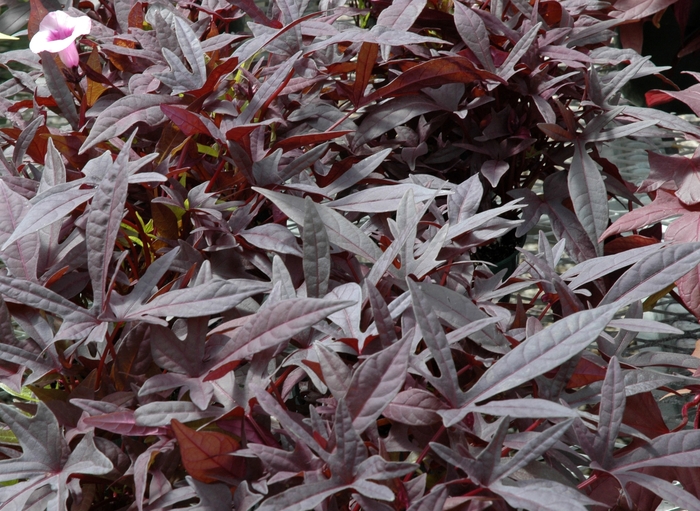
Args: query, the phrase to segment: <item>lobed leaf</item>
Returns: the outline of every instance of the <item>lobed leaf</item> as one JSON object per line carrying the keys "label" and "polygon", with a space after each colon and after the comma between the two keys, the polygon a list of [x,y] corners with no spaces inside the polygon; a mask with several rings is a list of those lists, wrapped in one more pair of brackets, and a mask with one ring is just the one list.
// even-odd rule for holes
{"label": "lobed leaf", "polygon": [[469,404],[480,402],[532,379],[560,365],[583,350],[594,341],[607,325],[618,309],[617,303],[595,309],[582,311],[562,319],[554,324],[530,337],[500,359],[484,373],[477,383],[465,394],[464,401],[468,402],[461,409],[440,412],[446,425],[450,426],[460,421],[468,412]]}
{"label": "lobed leaf", "polygon": [[87,137],[78,151],[81,155],[90,148],[99,143],[121,135],[138,122],[143,122],[151,126],[156,126],[166,121],[167,117],[159,107],[164,104],[171,104],[180,101],[177,97],[153,94],[131,95],[120,98],[99,114]]}
{"label": "lobed leaf", "polygon": [[601,305],[617,303],[620,307],[645,298],[669,286],[695,268],[700,262],[700,243],[683,243],[683,244],[667,246],[662,250],[657,251],[636,263],[620,277],[610,289],[601,302]]}
{"label": "lobed leaf", "polygon": [[403,386],[406,379],[411,344],[409,339],[404,338],[378,353],[367,357],[353,374],[345,399],[352,419],[353,428],[360,433],[373,424],[391,400],[396,396]]}
{"label": "lobed leaf", "polygon": [[233,308],[246,298],[269,290],[270,284],[251,280],[230,280],[214,279],[198,286],[167,292],[136,308],[126,315],[123,319],[128,320],[144,319],[148,316],[162,317],[173,316],[188,318],[217,314]]}
{"label": "lobed leaf", "polygon": [[119,233],[123,212],[127,197],[127,168],[128,156],[135,133],[134,132],[114,163],[106,172],[102,180],[95,191],[88,215],[86,227],[86,235],[88,270],[92,282],[93,296],[93,307],[100,312],[106,310],[108,288],[107,279],[110,274],[109,269],[116,240]]}
{"label": "lobed leaf", "polygon": [[[317,205],[317,210],[326,228],[329,237],[329,241],[342,249],[366,258],[375,262],[381,255],[381,250],[371,240],[367,235],[340,214],[323,205]],[[286,215],[292,220],[303,227],[304,219],[304,199],[259,188],[253,186],[254,190],[267,198],[277,206]]]}
{"label": "lobed leaf", "polygon": [[336,301],[308,298],[295,298],[276,303],[258,312],[242,327],[233,332],[231,338],[217,358],[209,373],[207,379],[215,379],[221,376],[222,371],[228,372],[227,367],[233,362],[244,359],[266,349],[277,346],[288,341],[295,335],[319,322],[332,313],[353,304],[348,301]]}

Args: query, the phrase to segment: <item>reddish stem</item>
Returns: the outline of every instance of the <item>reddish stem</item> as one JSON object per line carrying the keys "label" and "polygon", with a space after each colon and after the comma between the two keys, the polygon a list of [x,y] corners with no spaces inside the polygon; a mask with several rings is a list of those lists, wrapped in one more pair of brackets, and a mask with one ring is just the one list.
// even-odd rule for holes
{"label": "reddish stem", "polygon": [[[682,415],[682,421],[677,427],[672,430],[672,432],[676,432],[682,430],[687,424],[689,420],[689,409],[700,404],[700,394],[697,394],[693,400],[687,403],[683,406],[681,411]],[[694,421],[694,427],[697,429],[698,420],[697,415]]]}
{"label": "reddish stem", "polygon": [[286,408],[283,397],[279,389],[279,385],[283,383],[289,375],[295,368],[293,367],[288,367],[279,378],[275,382],[271,382],[272,390],[273,395],[277,398],[278,402],[285,408]]}
{"label": "reddish stem", "polygon": [[552,305],[551,303],[548,303],[545,307],[541,313],[538,318],[538,320],[542,320],[546,314],[550,309]]}
{"label": "reddish stem", "polygon": [[580,490],[583,489],[588,486],[594,482],[598,479],[598,474],[594,474],[576,487]]}
{"label": "reddish stem", "polygon": [[121,325],[116,325],[112,333],[108,335],[106,339],[107,343],[107,346],[102,355],[98,366],[94,390],[97,391],[99,388],[101,381],[102,374],[106,360],[107,354],[110,353],[115,361],[116,359],[116,352],[113,343],[113,341],[117,334],[120,329]]}
{"label": "reddish stem", "polygon": [[209,193],[211,190],[213,186],[216,179],[217,179],[221,172],[226,162],[223,158],[217,167],[213,175],[210,179],[208,184],[205,190],[205,193]]}

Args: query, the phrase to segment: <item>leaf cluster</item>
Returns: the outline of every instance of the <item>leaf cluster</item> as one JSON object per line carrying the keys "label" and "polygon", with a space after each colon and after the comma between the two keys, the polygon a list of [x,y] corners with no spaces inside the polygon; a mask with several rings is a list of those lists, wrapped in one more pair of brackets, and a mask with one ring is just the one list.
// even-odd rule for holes
{"label": "leaf cluster", "polygon": [[[698,272],[700,241],[602,244],[609,229],[608,199],[638,203],[614,164],[600,157],[599,145],[622,136],[700,135],[697,128],[672,115],[619,104],[621,88],[632,78],[659,70],[634,52],[607,45],[619,20],[608,4],[579,1],[507,1],[440,3],[412,0],[372,3],[370,10],[322,0],[318,12],[307,12],[308,2],[276,0],[265,13],[252,2],[111,2],[79,6],[92,18],[93,32],[82,40],[80,68],[68,69],[51,55],[13,49],[0,57],[12,77],[1,85],[0,108],[7,122],[0,135],[0,381],[15,399],[0,408],[0,509],[171,509],[427,511],[437,509],[651,509],[663,498],[697,510],[700,432],[685,428],[688,408],[698,405],[697,357],[661,352],[630,352],[638,331],[672,333],[678,330],[643,318],[643,301]],[[522,252],[523,262],[510,277],[479,259],[477,251],[514,230],[520,237],[544,214],[558,239],[554,245],[540,232],[537,253]],[[660,416],[658,389],[691,395],[679,427]],[[692,196],[696,191],[668,175],[656,198]],[[689,169],[695,161],[655,155],[659,169]],[[32,0],[28,28],[31,37],[47,7]],[[558,266],[565,253],[576,263],[563,274]]]}

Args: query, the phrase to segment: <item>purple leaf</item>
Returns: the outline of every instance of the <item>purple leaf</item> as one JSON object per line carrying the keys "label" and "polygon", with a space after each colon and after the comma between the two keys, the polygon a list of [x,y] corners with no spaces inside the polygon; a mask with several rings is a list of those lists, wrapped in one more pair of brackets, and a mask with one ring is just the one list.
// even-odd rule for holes
{"label": "purple leaf", "polygon": [[694,495],[674,484],[668,481],[639,472],[633,471],[616,474],[616,476],[624,487],[632,481],[642,487],[655,493],[666,500],[684,509],[700,509],[700,500]]}
{"label": "purple leaf", "polygon": [[580,262],[597,256],[595,247],[575,214],[559,202],[547,201],[547,213],[551,222],[552,228],[557,240],[565,239],[567,250],[575,262]]}
{"label": "purple leaf", "polygon": [[99,114],[88,136],[82,145],[79,152],[81,154],[91,147],[99,143],[121,135],[138,122],[143,122],[151,126],[156,126],[169,119],[162,111],[159,105],[177,103],[181,98],[155,94],[147,94],[145,95],[131,95],[120,98]]}
{"label": "purple leaf", "polygon": [[298,52],[283,61],[278,67],[273,74],[268,77],[258,89],[243,112],[236,118],[236,125],[238,126],[246,124],[252,121],[259,110],[270,103],[282,89],[289,79],[294,71],[294,65],[301,56],[301,52]]}
{"label": "purple leaf", "polygon": [[451,350],[444,332],[427,296],[422,291],[420,286],[411,280],[407,280],[412,299],[412,304],[415,316],[425,342],[440,371],[440,378],[430,377],[433,384],[454,407],[460,404],[462,393],[459,387],[456,369],[452,357]]}
{"label": "purple leaf", "polygon": [[[491,319],[468,298],[456,292],[444,287],[426,283],[420,283],[419,286],[428,299],[435,313],[454,328],[460,329],[474,322]],[[481,328],[470,337],[481,345],[492,351],[503,353],[510,347],[505,337],[492,325]]]}
{"label": "purple leaf", "polygon": [[[196,480],[190,476],[186,476],[186,480],[191,486],[195,488],[197,496],[200,500],[199,504],[194,506],[190,505],[191,511],[230,511],[232,508],[232,499],[231,490],[226,484],[206,484]],[[159,509],[167,503],[161,503],[162,498],[154,502],[149,497],[149,508],[153,508],[152,504],[158,504]],[[257,494],[257,500],[249,498],[248,502],[252,501],[257,502],[263,497]],[[247,487],[247,482],[244,482],[236,488]],[[233,509],[240,510],[244,510],[243,506],[238,505]]]}
{"label": "purple leaf", "polygon": [[406,246],[409,239],[413,240],[415,238],[418,223],[429,207],[426,203],[417,215],[415,211],[415,202],[412,189],[408,189],[400,201],[397,211],[397,217],[396,226],[399,231],[395,236],[394,242],[381,255],[376,261],[366,279],[370,283],[376,286],[384,273],[391,269],[394,261],[399,256],[402,263],[402,268],[408,265],[413,259],[413,248]]}
{"label": "purple leaf", "polygon": [[382,413],[386,417],[393,421],[414,426],[427,426],[441,421],[441,419],[437,412],[447,406],[430,392],[421,389],[413,388],[401,392],[388,404]]}
{"label": "purple leaf", "polygon": [[609,217],[607,192],[602,176],[595,163],[588,153],[583,142],[576,140],[573,159],[568,174],[568,186],[576,214],[583,227],[595,248],[598,255],[602,255],[602,247],[598,241],[607,226]]}
{"label": "purple leaf", "polygon": [[385,149],[366,158],[355,164],[342,174],[343,175],[326,187],[322,189],[322,193],[327,196],[332,196],[349,188],[353,185],[365,178],[375,170],[386,158],[391,153],[391,149]]}
{"label": "purple leaf", "polygon": [[179,46],[192,71],[193,79],[198,85],[196,89],[201,88],[206,81],[207,73],[204,53],[199,39],[186,19],[179,16],[174,17],[176,33]]}
{"label": "purple leaf", "polygon": [[494,401],[478,406],[473,406],[469,407],[469,411],[476,412],[486,415],[503,416],[508,416],[512,418],[554,418],[567,417],[574,418],[579,416],[577,411],[566,406],[542,399],[534,398],[529,398],[525,399],[509,399]]}
{"label": "purple leaf", "polygon": [[674,194],[660,188],[656,193],[656,197],[652,203],[625,214],[616,221],[602,234],[601,239],[617,234],[628,231],[635,230],[673,216],[683,215],[690,212],[676,197]]}
{"label": "purple leaf", "polygon": [[653,244],[628,250],[618,254],[600,257],[582,262],[566,271],[561,277],[567,279],[574,277],[569,283],[570,289],[576,289],[587,283],[598,279],[617,270],[634,264],[659,250],[664,248],[664,244]]}
{"label": "purple leaf", "polygon": [[[12,324],[12,318],[5,302],[0,295],[0,339],[4,340],[2,344],[14,346],[20,346],[14,332],[14,328]],[[29,344],[27,348],[31,350],[33,346]]]}
{"label": "purple leaf", "polygon": [[94,321],[95,318],[73,303],[54,292],[38,284],[26,280],[0,276],[0,291],[5,297],[17,302],[60,316],[64,318],[71,314],[75,314],[87,321]]}
{"label": "purple leaf", "polygon": [[361,507],[362,511],[393,511],[395,508],[391,505],[368,498],[358,493],[353,493],[352,497]]}
{"label": "purple leaf", "polygon": [[326,230],[322,220],[319,215],[315,204],[311,198],[307,196],[305,200],[304,226],[302,238],[303,244],[303,267],[306,286],[307,296],[311,298],[322,298],[327,292],[331,268],[330,247]]}
{"label": "purple leaf", "polygon": [[257,511],[277,511],[281,510],[290,511],[306,511],[314,508],[321,503],[328,497],[343,490],[350,488],[352,485],[344,484],[334,479],[330,479],[296,486],[263,501]]}
{"label": "purple leaf", "polygon": [[406,379],[411,344],[410,339],[403,338],[389,347],[365,359],[354,373],[351,379],[348,392],[345,397],[349,411],[353,419],[353,428],[361,433],[374,422],[388,404],[400,391]]}
{"label": "purple leaf", "polygon": [[476,214],[478,210],[483,194],[483,187],[480,181],[479,176],[475,175],[459,184],[455,189],[453,194],[448,197],[448,215],[451,223],[456,224]]}
{"label": "purple leaf", "polygon": [[229,0],[231,4],[242,10],[251,17],[251,19],[257,23],[270,27],[278,28],[280,23],[269,19],[253,0]]}
{"label": "purple leaf", "polygon": [[601,392],[601,399],[598,428],[593,444],[593,451],[588,454],[603,467],[610,467],[614,462],[612,456],[616,439],[621,425],[625,408],[625,381],[617,359],[614,355],[610,360]]}
{"label": "purple leaf", "polygon": [[151,296],[159,281],[168,270],[175,259],[180,252],[180,247],[175,247],[165,255],[160,257],[150,264],[143,276],[139,279],[129,295],[123,297],[115,293],[111,295],[110,305],[117,317],[123,317],[128,316],[133,309],[141,305]]}
{"label": "purple leaf", "polygon": [[66,83],[66,79],[61,70],[53,59],[53,55],[47,52],[42,52],[42,65],[47,86],[51,94],[64,117],[69,123],[73,130],[78,130],[79,120],[74,97]]}
{"label": "purple leaf", "polygon": [[675,335],[682,334],[683,331],[667,324],[656,321],[644,319],[626,318],[622,319],[614,319],[609,323],[609,327],[622,329],[633,332],[638,332],[659,333]]}
{"label": "purple leaf", "polygon": [[[0,252],[0,258],[14,277],[30,280],[36,280],[40,244],[38,233],[32,233],[15,241]],[[9,188],[4,181],[0,181],[0,245],[5,245],[7,241],[16,230],[21,221],[30,208],[29,201]]]}
{"label": "purple leaf", "polygon": [[[489,221],[509,211],[520,209],[520,200],[517,199],[502,206],[490,209],[476,214],[468,218],[464,218],[457,223],[450,225],[448,233],[448,239],[451,240],[461,235],[487,225]],[[519,221],[515,222],[516,227]]]}
{"label": "purple leaf", "polygon": [[444,445],[433,442],[429,444],[432,450],[451,465],[461,469],[472,479],[478,483],[487,486],[493,479],[494,470],[500,464],[503,441],[506,437],[509,421],[502,419],[497,422],[497,427],[487,447],[481,450],[476,460],[464,454],[466,453],[453,450]]}
{"label": "purple leaf", "polygon": [[700,129],[679,116],[655,109],[644,108],[631,106],[625,106],[624,115],[641,120],[652,120],[657,122],[659,126],[665,129],[674,130],[694,136],[700,136]]}
{"label": "purple leaf", "polygon": [[262,462],[266,469],[270,472],[277,481],[282,481],[284,476],[289,475],[289,478],[294,477],[297,473],[309,470],[319,470],[323,468],[324,462],[313,454],[310,449],[300,442],[297,442],[294,451],[289,451],[280,449],[261,444],[249,443],[246,451],[237,451],[237,455],[243,456],[249,452],[258,457]]}
{"label": "purple leaf", "polygon": [[386,486],[363,479],[358,479],[352,484],[353,489],[367,497],[379,500],[390,501],[394,500],[394,494],[392,490]]}
{"label": "purple leaf", "polygon": [[135,422],[135,414],[133,410],[125,409],[121,409],[120,411],[83,418],[82,421],[87,425],[117,434],[129,436],[141,436],[162,435],[167,433],[167,429],[160,427],[137,426]]}
{"label": "purple leaf", "polygon": [[696,467],[700,465],[699,459],[700,453],[700,430],[686,430],[667,434],[656,437],[645,445],[614,459],[613,467],[609,471],[614,474],[627,472],[647,467],[659,466],[682,467]]}
{"label": "purple leaf", "polygon": [[605,131],[598,132],[585,137],[586,142],[600,142],[614,140],[620,138],[625,138],[637,132],[649,127],[657,124],[658,120],[647,120],[614,127]]}
{"label": "purple leaf", "polygon": [[440,252],[446,243],[446,239],[449,233],[449,224],[445,224],[425,243],[418,249],[423,251],[419,258],[406,265],[406,274],[413,275],[420,279],[427,275],[444,262],[444,260],[436,260]]}
{"label": "purple leaf", "polygon": [[87,218],[86,231],[86,239],[88,255],[88,269],[92,283],[93,295],[93,307],[100,313],[106,309],[107,279],[110,274],[109,268],[124,212],[124,208],[127,196],[127,180],[126,171],[129,153],[135,132],[130,137],[115,161],[105,173],[103,178],[95,192]]}
{"label": "purple leaf", "polygon": [[242,360],[256,353],[288,341],[295,335],[319,322],[332,313],[352,305],[352,302],[327,300],[308,298],[298,298],[278,302],[254,314],[245,325],[233,332],[229,341],[218,356],[209,376],[211,379],[213,373],[217,374],[229,364],[235,361]]}
{"label": "purple leaf", "polygon": [[342,359],[331,349],[320,343],[315,343],[314,348],[317,354],[323,376],[324,381],[333,396],[337,400],[342,399],[348,391],[352,375],[350,369]]}
{"label": "purple leaf", "polygon": [[305,169],[312,166],[325,154],[328,149],[328,143],[319,145],[308,150],[299,157],[292,160],[286,167],[278,170],[279,175],[278,182],[284,182],[296,176]]}
{"label": "purple leaf", "polygon": [[[371,282],[366,281],[367,296],[369,300],[374,320],[374,326],[379,336],[383,347],[387,347],[397,341],[397,336],[394,327],[394,320],[392,319],[386,303],[376,287]],[[371,327],[367,329],[366,333],[369,334],[371,330]]]}
{"label": "purple leaf", "polygon": [[458,2],[454,4],[454,18],[455,24],[461,38],[479,60],[486,70],[494,73],[496,69],[491,56],[491,48],[489,34],[483,21],[471,8]]}
{"label": "purple leaf", "polygon": [[638,262],[623,274],[610,289],[601,302],[601,306],[615,302],[621,307],[635,301],[643,299],[669,286],[700,264],[700,243],[683,243],[683,244],[667,246],[662,250],[655,252]]}
{"label": "purple leaf", "polygon": [[302,251],[299,247],[295,237],[288,228],[278,224],[262,224],[264,225],[255,226],[239,233],[245,240],[252,245],[267,251],[277,252],[282,254],[286,254],[303,257]]}
{"label": "purple leaf", "polygon": [[199,376],[203,358],[206,338],[206,328],[207,318],[193,318],[187,321],[187,334],[184,340],[179,339],[171,329],[158,325],[152,325],[150,329],[151,337],[150,342],[153,359],[158,366],[170,372],[185,374],[192,376]]}
{"label": "purple leaf", "polygon": [[419,467],[416,464],[407,462],[390,462],[378,455],[373,455],[360,463],[357,472],[359,477],[363,479],[386,480],[401,477],[415,471]]}
{"label": "purple leaf", "polygon": [[367,459],[367,450],[362,439],[356,430],[354,426],[352,417],[344,399],[340,399],[336,408],[334,423],[335,449],[328,461],[328,464],[334,479],[349,483],[353,481],[355,477],[359,472],[358,465]]}
{"label": "purple leaf", "polygon": [[[471,336],[472,337],[489,325],[493,325],[499,322],[501,318],[495,317],[488,317],[483,319],[474,321],[452,331],[447,334],[448,343],[452,344]],[[499,297],[503,296],[503,292],[495,293]]]}
{"label": "purple leaf", "polygon": [[[464,400],[470,403],[476,403],[524,383],[560,365],[583,350],[598,337],[619,308],[617,303],[592,310],[585,310],[564,318],[529,338],[496,362],[466,394]],[[460,410],[441,411],[446,426],[450,426],[460,421],[468,412],[468,405]]]}
{"label": "purple leaf", "polygon": [[[33,373],[24,380],[24,384],[30,384],[50,372],[60,370],[61,366],[60,362],[56,361],[52,364],[39,354],[35,353],[7,343],[0,344],[0,355],[3,361],[11,363],[30,370]],[[24,369],[20,372],[25,373]]]}
{"label": "purple leaf", "polygon": [[[317,210],[326,228],[330,242],[345,250],[366,258],[372,261],[376,261],[382,253],[378,246],[362,231],[343,216],[322,204],[317,204]],[[303,227],[304,219],[304,199],[259,188],[253,187],[254,190],[267,198],[277,206],[288,217]]]}
{"label": "purple leaf", "polygon": [[[696,205],[700,200],[698,173],[700,166],[700,151],[696,150],[692,157],[669,156],[648,152],[649,156],[650,173],[648,179],[642,184],[642,188],[648,190],[670,184],[669,188],[677,190],[674,195],[686,205]],[[654,186],[644,186],[650,183]]]}
{"label": "purple leaf", "polygon": [[440,110],[435,102],[424,97],[412,95],[389,99],[370,112],[361,122],[352,144],[356,148],[369,141],[377,138],[381,135],[405,123],[414,118],[429,112]]}
{"label": "purple leaf", "polygon": [[[211,402],[215,389],[212,383],[202,382],[201,377],[192,377],[174,372],[159,374],[152,376],[143,384],[139,390],[139,396],[145,396],[156,393],[169,391],[180,388],[180,392],[189,391],[189,397],[192,403],[200,410],[205,411],[209,411]],[[223,399],[227,402],[231,402],[230,395]]]}
{"label": "purple leaf", "polygon": [[[362,309],[362,291],[359,285],[351,282],[336,287],[329,293],[325,297],[326,300],[345,300],[354,304],[329,315],[328,318],[342,329],[345,336],[351,338],[355,338],[362,341],[364,337],[360,329],[360,325]],[[363,342],[361,342],[361,347],[363,347]]]}
{"label": "purple leaf", "polygon": [[586,511],[590,505],[600,505],[600,503],[591,499],[574,488],[554,481],[535,479],[530,480],[510,481],[506,484],[498,482],[489,488],[505,499],[508,504],[516,508],[541,511],[558,511],[565,509],[572,511]]}
{"label": "purple leaf", "polygon": [[426,0],[397,0],[381,11],[377,19],[377,24],[383,26],[399,30],[408,31],[413,25],[416,20],[423,10],[426,4]]}
{"label": "purple leaf", "polygon": [[569,429],[574,420],[568,420],[550,427],[526,443],[510,461],[504,464],[500,464],[494,471],[490,480],[490,483],[501,480],[515,473],[540,457],[557,443]]}
{"label": "purple leaf", "polygon": [[17,139],[12,156],[12,164],[16,167],[21,166],[27,149],[34,139],[38,129],[44,122],[44,120],[40,115],[25,127],[22,131]]}
{"label": "purple leaf", "polygon": [[542,25],[541,22],[530,28],[517,42],[510,52],[507,57],[498,70],[498,76],[505,80],[510,79],[516,72],[515,67],[530,49],[536,38],[538,32]]}
{"label": "purple leaf", "polygon": [[254,386],[251,390],[252,395],[256,396],[260,405],[270,416],[274,416],[279,422],[286,432],[290,434],[309,448],[320,458],[325,462],[329,461],[330,455],[326,450],[322,449],[309,431],[307,427],[295,421],[288,413],[264,388]]}
{"label": "purple leaf", "polygon": [[522,210],[521,214],[523,222],[516,230],[516,236],[520,237],[528,233],[537,223],[543,214],[547,213],[549,208],[542,198],[529,189],[526,188],[522,189],[516,189],[508,192],[508,195],[516,199],[521,199],[520,203]]}
{"label": "purple leaf", "polygon": [[89,200],[94,195],[94,190],[90,189],[74,189],[72,190],[67,190],[59,194],[51,195],[33,204],[30,210],[26,213],[13,233],[3,244],[2,249],[5,250],[10,244],[19,239],[35,232],[62,219],[66,215],[83,203]]}
{"label": "purple leaf", "polygon": [[406,511],[434,511],[439,509],[443,509],[448,496],[447,488],[444,484],[440,484],[433,487],[430,493],[424,496],[420,499],[410,504],[412,505]]}
{"label": "purple leaf", "polygon": [[218,406],[210,406],[206,410],[202,410],[193,403],[188,401],[156,401],[140,406],[136,409],[134,417],[136,426],[153,427],[169,426],[174,418],[182,423],[197,421],[203,419],[218,417],[226,413],[225,409]]}
{"label": "purple leaf", "polygon": [[71,451],[66,441],[55,417],[45,404],[39,403],[35,416],[29,418],[17,409],[0,404],[0,418],[18,438],[23,451],[21,456],[0,461],[0,481],[4,482],[19,479],[27,479],[27,484],[11,485],[12,494],[2,495],[4,508],[17,504],[19,509],[23,509],[23,504],[36,489],[49,485],[51,497],[59,502],[57,507],[64,508],[70,487],[67,481],[75,474],[99,476],[109,473],[114,467],[109,459],[96,448],[92,432],[86,434]]}
{"label": "purple leaf", "polygon": [[[433,199],[436,195],[435,190],[412,184],[405,184],[401,183],[388,186],[379,186],[359,191],[341,198],[324,204],[326,206],[343,211],[376,213],[385,212],[392,212],[397,210],[401,200],[409,189],[414,193],[414,199],[416,203]],[[436,196],[444,196],[450,192],[444,191],[439,191]]]}
{"label": "purple leaf", "polygon": [[186,317],[187,318],[217,314],[233,308],[246,298],[268,290],[271,286],[267,283],[244,279],[238,280],[229,280],[215,279],[198,286],[168,292],[160,295],[129,313],[122,319],[127,320],[143,319],[147,316],[163,317],[172,316]]}

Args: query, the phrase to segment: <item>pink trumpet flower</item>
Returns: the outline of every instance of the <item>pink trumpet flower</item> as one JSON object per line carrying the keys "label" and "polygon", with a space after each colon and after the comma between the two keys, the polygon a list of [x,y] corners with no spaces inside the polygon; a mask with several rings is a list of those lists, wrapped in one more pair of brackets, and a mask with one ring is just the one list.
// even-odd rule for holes
{"label": "pink trumpet flower", "polygon": [[81,36],[89,34],[91,29],[91,19],[86,16],[73,17],[62,11],[55,11],[47,14],[40,23],[39,30],[30,41],[30,50],[38,54],[43,51],[57,53],[65,65],[71,68],[78,66],[79,56],[75,41]]}

